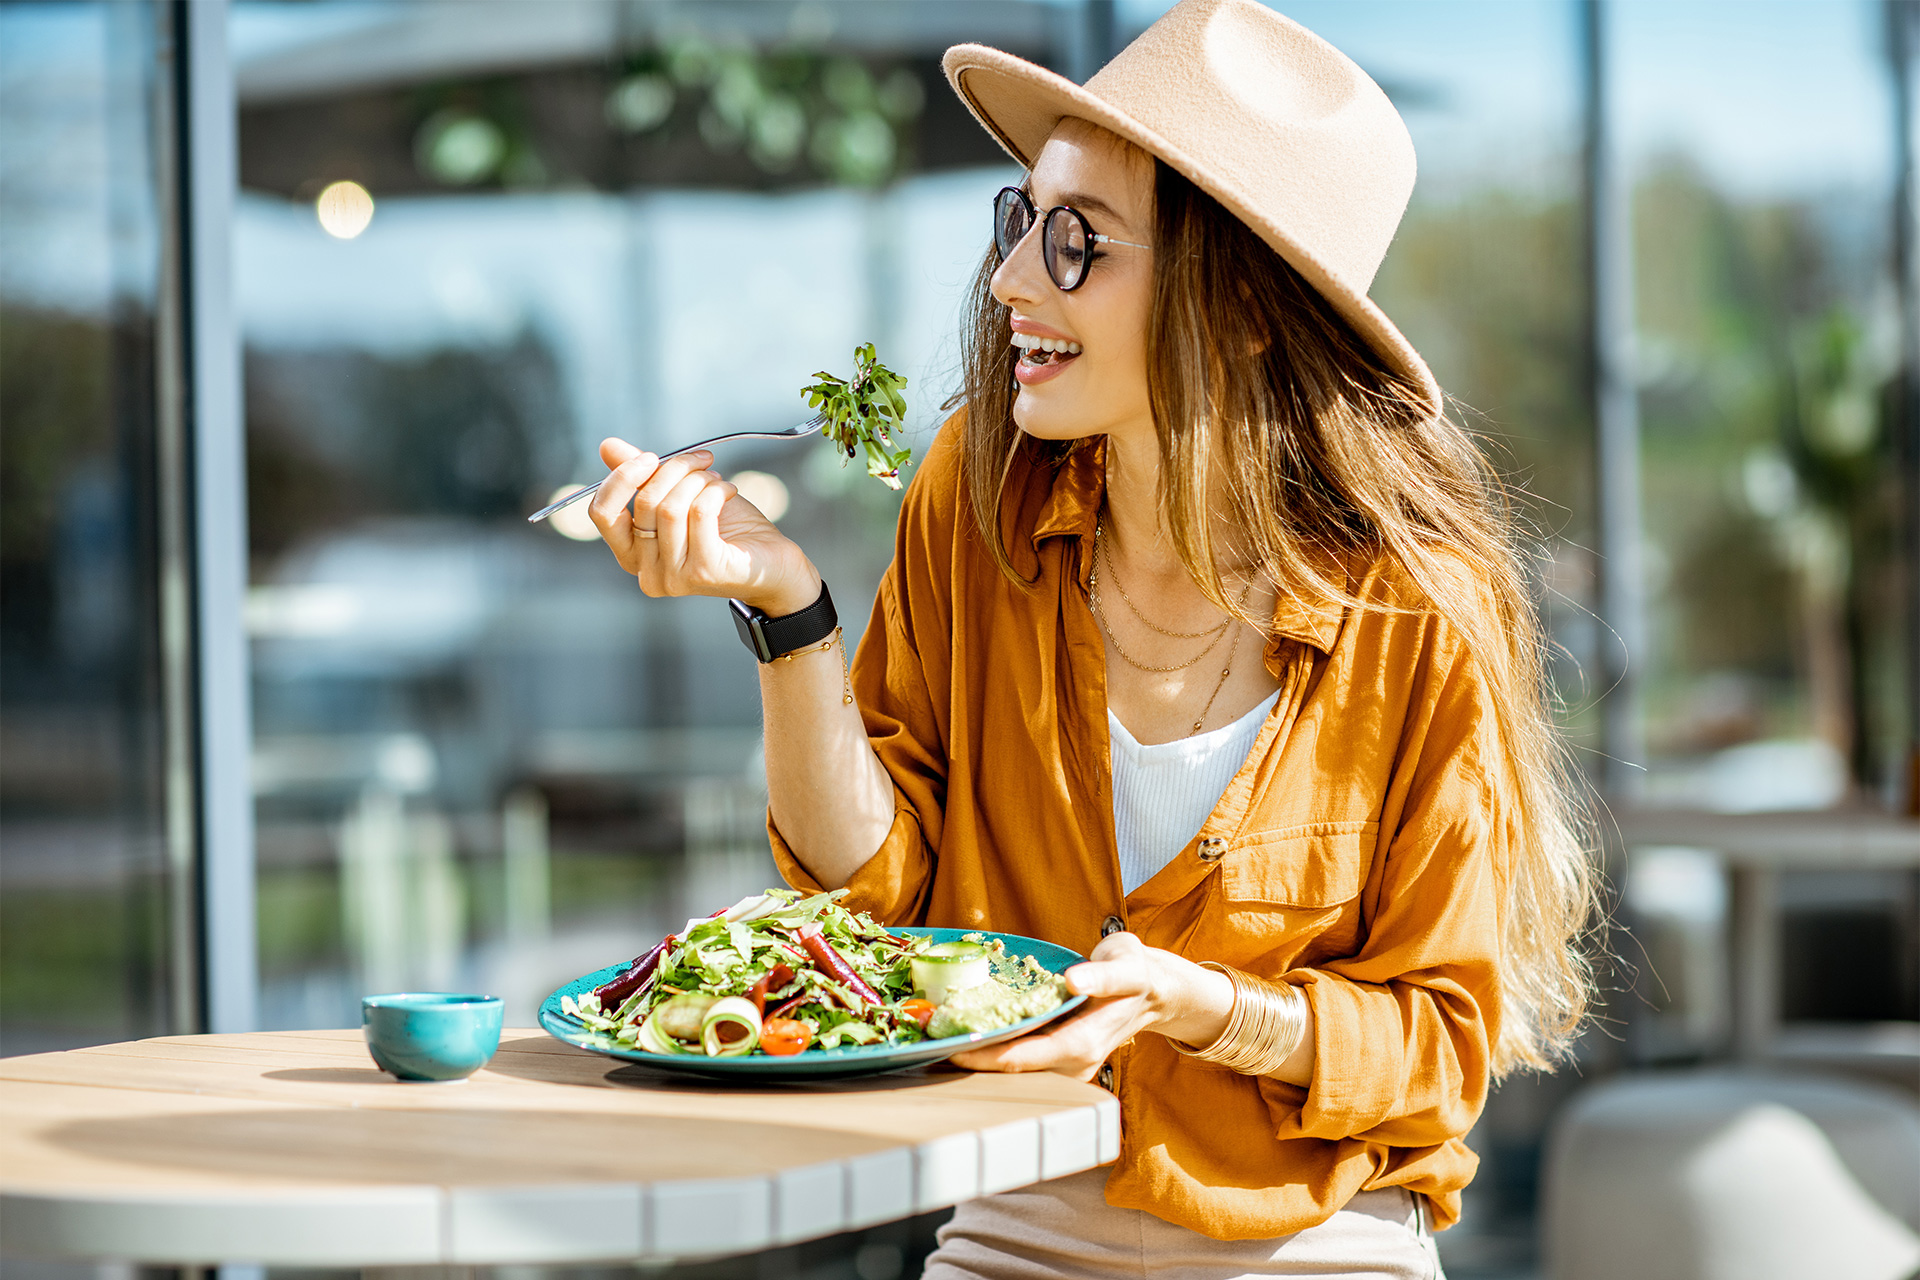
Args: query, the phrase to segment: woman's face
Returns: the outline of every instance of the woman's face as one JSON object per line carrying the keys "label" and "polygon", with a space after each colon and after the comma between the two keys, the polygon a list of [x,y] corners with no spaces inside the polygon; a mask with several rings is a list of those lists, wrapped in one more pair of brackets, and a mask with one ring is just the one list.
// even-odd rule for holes
{"label": "woman's face", "polygon": [[1029,337],[1078,344],[1078,353],[1044,351],[1036,346],[1021,350],[1014,369],[1020,388],[1012,411],[1016,424],[1027,433],[1047,440],[1152,432],[1146,372],[1146,343],[1152,281],[1151,250],[1102,243],[1093,246],[1085,280],[1072,292],[1062,292],[1049,277],[1041,252],[1045,212],[1063,203],[1084,215],[1095,234],[1151,245],[1152,213],[1151,162],[1112,135],[1086,123],[1069,120],[1056,129],[1038,157],[1025,188],[1038,214],[1033,228],[992,275],[994,297],[1010,308],[1016,346]]}

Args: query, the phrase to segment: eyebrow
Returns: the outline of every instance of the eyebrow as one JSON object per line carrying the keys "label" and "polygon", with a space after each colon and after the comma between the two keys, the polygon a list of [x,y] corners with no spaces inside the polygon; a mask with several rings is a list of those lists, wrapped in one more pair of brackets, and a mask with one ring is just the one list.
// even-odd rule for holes
{"label": "eyebrow", "polygon": [[[1056,203],[1063,204],[1084,213],[1092,213],[1122,223],[1126,221],[1122,214],[1112,206],[1097,196],[1086,192],[1061,192]],[[1033,195],[1030,182],[1025,188],[1030,199]]]}

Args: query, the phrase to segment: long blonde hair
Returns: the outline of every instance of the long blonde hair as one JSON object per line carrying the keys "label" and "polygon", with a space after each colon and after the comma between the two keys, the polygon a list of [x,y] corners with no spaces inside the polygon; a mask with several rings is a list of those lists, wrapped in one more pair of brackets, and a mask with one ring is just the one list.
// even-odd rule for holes
{"label": "long blonde hair", "polygon": [[[1544,633],[1534,608],[1507,490],[1464,428],[1428,407],[1417,386],[1391,372],[1317,291],[1246,226],[1178,172],[1155,159],[1153,290],[1147,354],[1150,405],[1159,440],[1162,509],[1175,548],[1197,584],[1217,607],[1264,631],[1270,623],[1238,606],[1222,579],[1207,499],[1216,470],[1225,479],[1226,518],[1270,581],[1304,602],[1332,609],[1382,607],[1356,598],[1329,567],[1384,553],[1396,559],[1438,612],[1461,631],[1482,672],[1517,782],[1521,837],[1510,869],[1501,972],[1503,1013],[1492,1062],[1496,1077],[1518,1067],[1550,1069],[1567,1054],[1585,1012],[1592,973],[1583,943],[1597,903],[1585,790],[1551,715]],[[1015,394],[1008,314],[989,289],[997,258],[991,248],[975,279],[966,336],[964,461],[972,505],[985,544],[1007,577],[1023,582],[1002,539],[1005,478],[1023,446],[1062,458],[1082,442],[1050,443],[1024,437],[1011,417]]]}

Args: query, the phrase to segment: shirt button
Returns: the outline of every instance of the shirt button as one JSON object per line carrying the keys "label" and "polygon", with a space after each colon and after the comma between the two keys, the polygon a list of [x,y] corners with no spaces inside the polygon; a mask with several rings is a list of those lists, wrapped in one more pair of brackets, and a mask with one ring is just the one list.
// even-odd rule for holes
{"label": "shirt button", "polygon": [[1201,840],[1198,847],[1198,857],[1205,862],[1214,862],[1222,858],[1227,850],[1227,841],[1220,837],[1208,837]]}
{"label": "shirt button", "polygon": [[1100,935],[1104,938],[1122,931],[1126,928],[1125,922],[1118,916],[1111,915],[1102,922]]}
{"label": "shirt button", "polygon": [[1101,1066],[1097,1076],[1097,1080],[1100,1087],[1112,1093],[1114,1085],[1114,1070],[1109,1062]]}

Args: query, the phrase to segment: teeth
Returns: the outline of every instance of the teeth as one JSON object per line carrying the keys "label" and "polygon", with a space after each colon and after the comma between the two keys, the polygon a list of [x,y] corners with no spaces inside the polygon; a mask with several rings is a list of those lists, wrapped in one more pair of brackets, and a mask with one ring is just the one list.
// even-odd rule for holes
{"label": "teeth", "polygon": [[1083,350],[1081,344],[1063,339],[1044,338],[1034,335],[1016,332],[1011,337],[1012,345],[1023,350],[1038,350],[1050,353],[1080,354]]}

